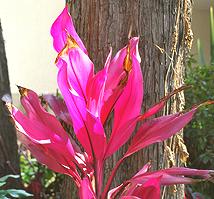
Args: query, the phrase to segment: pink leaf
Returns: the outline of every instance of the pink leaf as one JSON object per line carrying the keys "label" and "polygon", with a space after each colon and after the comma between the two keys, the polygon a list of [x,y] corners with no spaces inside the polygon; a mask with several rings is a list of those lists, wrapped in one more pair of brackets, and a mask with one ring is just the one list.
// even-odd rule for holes
{"label": "pink leaf", "polygon": [[[53,115],[49,113],[41,106],[39,98],[37,94],[31,90],[24,88],[19,86],[19,90],[21,95],[21,102],[26,112],[27,116],[28,117],[25,116],[19,111],[12,112],[16,114],[14,116],[17,121],[22,124],[23,127],[28,128],[28,132],[35,131],[39,132],[37,133],[32,133],[32,136],[40,136],[48,138],[52,140],[59,141],[63,142],[63,141],[67,142],[69,139],[68,135],[63,128],[60,123]],[[74,154],[74,151],[72,147],[71,149],[71,153]],[[33,130],[33,126],[37,126],[37,128]]]}
{"label": "pink leaf", "polygon": [[[195,180],[189,177],[196,176],[200,177],[204,179],[208,179],[212,177],[214,171],[205,170],[201,170],[178,167],[172,167],[172,168],[160,170],[158,171],[148,172],[144,174],[137,176],[133,177],[130,181],[131,182],[143,184],[144,183],[149,179],[153,178],[157,178],[161,176],[162,176],[160,181],[161,185],[165,185],[182,184],[190,184],[198,181],[196,180],[198,179]],[[187,177],[183,177],[186,176],[188,176]]]}
{"label": "pink leaf", "polygon": [[[41,134],[47,136],[51,139],[59,139],[67,141],[68,139],[68,135],[63,128],[60,123],[54,116],[49,113],[41,106],[39,98],[37,94],[31,90],[24,88],[19,86],[19,90],[21,94],[21,102],[26,112],[27,116],[27,117],[22,116],[21,112],[17,111],[16,114],[17,114],[21,117],[20,122],[23,122],[23,126],[24,125],[28,125],[27,121],[25,122],[26,124],[21,120],[28,120],[29,120],[29,124],[36,125],[38,126],[37,129],[44,128],[46,128],[45,133]],[[26,118],[28,117],[29,119]]]}
{"label": "pink leaf", "polygon": [[124,143],[127,141],[131,134],[133,130],[134,129],[137,122],[145,119],[155,114],[163,108],[166,102],[170,97],[187,88],[189,87],[187,86],[183,86],[177,89],[165,96],[162,100],[147,111],[147,112],[140,116],[138,116],[127,121],[126,122],[125,124],[120,126],[117,130],[117,134],[115,140],[114,145],[111,145],[111,150],[113,151],[117,150],[118,146],[121,146],[121,140],[125,140],[123,141]]}
{"label": "pink leaf", "polygon": [[17,131],[18,135],[18,138],[27,149],[31,151],[32,155],[41,163],[47,165],[48,167],[56,172],[57,172],[69,175],[69,172],[66,170],[69,169],[62,166],[62,165],[58,163],[54,157],[50,156],[42,145],[43,144],[36,143],[30,140],[23,132],[19,131]]}
{"label": "pink leaf", "polygon": [[110,62],[111,59],[112,49],[110,49],[110,52],[107,58],[104,69],[103,69],[96,74],[91,80],[88,84],[87,91],[88,101],[87,106],[89,111],[95,116],[101,118],[101,111],[102,107],[104,104],[104,91],[107,78],[107,75]]}
{"label": "pink leaf", "polygon": [[152,178],[150,179],[144,184],[140,186],[137,186],[133,192],[132,195],[137,197],[145,199],[149,198],[156,199],[160,199],[161,194],[160,187],[160,181],[162,176],[161,176],[157,178]]}
{"label": "pink leaf", "polygon": [[66,61],[67,65],[67,78],[70,86],[76,93],[77,94],[87,102],[86,92],[87,84],[89,83],[93,76],[94,71],[94,67],[93,64],[86,54],[80,49],[78,47],[70,50],[68,54],[68,57],[62,58],[63,59]]}
{"label": "pink leaf", "polygon": [[86,120],[87,124],[87,128],[89,133],[90,139],[92,143],[92,147],[94,152],[95,157],[99,160],[103,160],[104,152],[106,148],[107,145],[106,138],[103,126],[99,118],[97,118],[89,112],[87,112],[87,116]]}
{"label": "pink leaf", "polygon": [[[68,45],[65,52],[58,54],[57,65],[59,69],[58,76],[58,84],[63,96],[71,117],[75,133],[76,133],[77,137],[84,148],[90,157],[94,157],[94,149],[92,144],[92,140],[93,131],[91,134],[88,130],[89,127],[87,121],[88,114],[87,107],[87,101],[88,101],[86,92],[88,83],[90,82],[93,77],[93,64],[88,57],[79,47],[74,45],[70,47]],[[103,142],[105,142],[105,135],[103,132]]]}
{"label": "pink leaf", "polygon": [[136,177],[145,173],[149,171],[148,170],[151,168],[151,164],[149,161],[148,163],[144,165],[142,169],[139,169],[141,170],[137,172],[134,177]]}
{"label": "pink leaf", "polygon": [[89,156],[94,156],[91,154],[93,154],[90,142],[90,138],[89,138],[85,123],[86,115],[86,105],[84,100],[78,96],[74,94],[73,94],[72,90],[73,90],[69,85],[67,78],[67,75],[66,62],[62,61],[63,65],[60,68],[58,72],[58,84],[65,101],[67,107],[71,118],[72,120],[74,131],[76,133],[77,137]]}
{"label": "pink leaf", "polygon": [[135,196],[123,196],[119,198],[122,199],[143,199]]}
{"label": "pink leaf", "polygon": [[190,88],[190,86],[181,86],[180,88],[176,89],[170,93],[168,94],[159,101],[161,102],[159,102],[152,107],[142,115],[141,115],[140,119],[143,120],[152,116],[162,109],[164,108],[165,104],[168,100],[169,98],[178,93],[186,89]]}
{"label": "pink leaf", "polygon": [[[42,144],[36,143],[30,139],[25,135],[27,133],[24,133],[18,130],[17,132],[18,134],[18,138],[22,143],[32,154],[39,162],[45,165],[50,169],[51,169],[56,172],[68,175],[72,177],[77,185],[78,187],[80,182],[80,177],[76,170],[75,165],[70,162],[70,163],[65,165],[60,163],[59,159],[54,150],[55,149],[50,150],[50,144]],[[59,155],[62,157],[63,155],[64,154]]]}
{"label": "pink leaf", "polygon": [[112,109],[114,108],[115,104],[121,95],[125,85],[127,84],[127,76],[126,72],[124,68],[124,62],[127,55],[128,54],[137,58],[138,62],[140,62],[137,46],[138,42],[138,38],[135,37],[130,40],[129,45],[130,49],[130,53],[127,53],[127,50],[128,46],[125,47],[118,52],[110,63],[108,73],[108,75],[105,87],[104,98],[105,103],[104,104],[102,110],[102,120],[103,124],[106,121],[107,117]]}
{"label": "pink leaf", "polygon": [[[90,112],[89,113],[86,107],[85,100],[81,97],[73,92],[71,87],[70,87],[68,82],[67,77],[66,63],[64,61],[64,63],[59,70],[58,75],[58,81],[59,87],[61,91],[69,111],[71,118],[72,118],[74,130],[80,142],[85,149],[89,156],[94,157],[94,156],[98,158],[98,159],[102,159],[103,154],[103,150],[105,150],[106,140],[104,130],[101,123],[98,118],[94,117]],[[102,145],[102,148],[99,148],[100,145]]]}
{"label": "pink leaf", "polygon": [[[114,124],[112,133],[109,142],[109,147],[107,148],[106,157],[110,156],[112,154],[120,148],[129,138],[135,127],[137,121],[133,120],[133,124],[124,132],[121,128],[129,121],[135,118],[139,115],[141,109],[141,105],[143,96],[142,79],[142,75],[140,65],[138,58],[138,54],[135,53],[138,51],[138,38],[134,38],[130,40],[130,55],[132,62],[132,68],[129,75],[127,84],[124,89],[123,92],[117,101],[115,105],[114,114]],[[117,67],[113,64],[120,64],[123,68],[124,56],[124,49],[120,51],[121,54],[118,58],[118,60],[113,60],[113,62],[109,69],[109,71],[111,67]]]}
{"label": "pink leaf", "polygon": [[123,89],[123,87],[119,85],[120,86],[118,86],[114,89],[112,90],[107,99],[103,99],[106,100],[103,105],[101,111],[101,120],[104,125],[106,121],[106,120],[113,109],[117,100],[118,100],[122,93]]}
{"label": "pink leaf", "polygon": [[114,198],[115,198],[119,192],[122,187],[123,189],[123,184],[120,185],[114,188],[109,191],[108,192],[108,197],[106,198],[111,198],[109,199]]}
{"label": "pink leaf", "polygon": [[[70,125],[72,125],[72,122],[67,108],[64,101],[62,99],[51,94],[47,94],[42,96],[49,105],[55,114],[58,119],[59,119]],[[81,153],[81,149],[80,148],[76,143],[75,141],[70,138],[72,145],[76,152]]]}
{"label": "pink leaf", "polygon": [[44,99],[49,105],[55,114],[57,118],[58,117],[61,120],[68,124],[72,125],[72,120],[71,122],[70,116],[68,112],[68,110],[63,100],[58,97],[55,96],[50,94],[47,94],[42,96]]}
{"label": "pink leaf", "polygon": [[[15,123],[20,141],[24,144],[26,148],[30,150],[35,157],[43,164],[46,164],[50,168],[57,172],[64,173],[72,176],[77,182],[79,178],[74,161],[75,163],[75,153],[70,141],[66,133],[62,131],[60,132],[54,131],[43,123],[41,115],[37,115],[37,113],[31,105],[32,101],[28,101],[27,97],[23,95],[22,99],[29,107],[25,106],[27,112],[31,109],[34,113],[32,111],[31,117],[26,116],[17,109],[11,105],[10,111],[11,109],[11,115]],[[50,124],[51,120],[48,121],[48,113],[42,113],[46,115],[46,122]],[[32,94],[33,92],[28,90]],[[37,107],[39,111],[39,107]]]}
{"label": "pink leaf", "polygon": [[149,121],[144,123],[140,128],[134,137],[132,142],[126,154],[124,155],[127,157],[136,152],[154,143],[160,142],[165,140],[171,136],[175,134],[185,126],[192,118],[198,107],[195,107],[190,111],[186,113],[178,113],[153,119]]}
{"label": "pink leaf", "polygon": [[[121,190],[123,188],[126,186],[126,182],[123,183],[115,188],[111,189],[108,193],[108,198],[114,198]],[[146,173],[151,166],[151,163],[147,163],[134,177],[138,177],[136,176]],[[135,184],[128,187],[130,188],[126,191],[126,195],[128,195],[133,192],[136,186]]]}
{"label": "pink leaf", "polygon": [[93,191],[91,183],[87,177],[84,177],[82,181],[81,182],[80,188],[79,191],[79,195],[80,199],[96,199],[96,197]]}
{"label": "pink leaf", "polygon": [[[70,139],[58,120],[54,116],[47,112],[45,110],[41,105],[37,94],[30,90],[19,86],[19,90],[21,94],[21,100],[22,104],[25,109],[27,116],[14,107],[12,105],[11,112],[12,116],[16,125],[16,127],[19,133],[19,137],[22,138],[22,143],[23,141],[27,148],[28,146],[30,151],[35,154],[38,159],[48,166],[55,168],[51,163],[45,162],[43,156],[39,157],[37,156],[40,154],[39,151],[43,151],[46,156],[50,156],[49,158],[52,163],[54,159],[57,166],[58,164],[70,170],[72,169],[74,173],[78,175],[76,172],[76,168],[75,164],[77,160],[76,152],[73,147]],[[79,153],[81,151],[76,151]],[[76,143],[75,146],[76,149]]]}
{"label": "pink leaf", "polygon": [[68,34],[72,36],[79,46],[83,52],[87,54],[87,51],[83,43],[76,32],[75,28],[74,27],[72,19],[68,11],[68,7],[66,6],[62,12],[57,18],[53,24],[51,28],[51,34],[53,38],[53,44],[56,51],[59,52],[64,48],[67,42],[67,38]]}

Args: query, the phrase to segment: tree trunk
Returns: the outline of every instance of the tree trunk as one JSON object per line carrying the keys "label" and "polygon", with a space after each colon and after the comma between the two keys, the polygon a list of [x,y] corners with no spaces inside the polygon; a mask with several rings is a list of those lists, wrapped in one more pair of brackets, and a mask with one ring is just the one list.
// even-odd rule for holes
{"label": "tree trunk", "polygon": [[[17,142],[16,133],[14,127],[10,121],[10,117],[2,103],[0,103],[0,177],[9,174],[20,174],[19,161]],[[0,97],[5,96],[5,95],[9,96],[12,94],[10,93],[9,78],[8,73],[6,56],[4,42],[2,33],[1,22],[0,25]],[[20,187],[20,180],[13,180],[6,186],[12,188],[16,188]]]}
{"label": "tree trunk", "polygon": [[[109,50],[110,45],[113,49],[113,54],[127,44],[129,32],[131,31],[131,36],[140,36],[140,43],[139,47],[142,60],[141,64],[144,78],[144,100],[142,109],[142,113],[161,98],[170,91],[183,85],[184,66],[185,58],[191,47],[192,42],[191,19],[191,0],[178,0],[174,1],[166,0],[93,0],[79,0],[70,2],[70,11],[75,23],[77,31],[87,47],[90,57],[95,64],[97,70],[102,69]],[[182,142],[182,136],[175,136],[165,143],[155,144],[138,153],[125,161],[120,168],[112,186],[116,186],[122,181],[130,177],[146,163],[150,160],[152,161],[153,169],[159,169],[175,165],[180,165],[180,157],[184,160],[187,155],[185,150],[185,146]],[[171,100],[161,114],[167,114],[182,110],[184,105],[184,99],[183,92]],[[107,161],[105,171],[106,179],[117,161],[126,151],[127,144],[115,155]],[[163,190],[163,198],[183,198],[183,188],[181,185],[177,190],[169,188]],[[107,131],[110,132],[111,128],[107,126]]]}

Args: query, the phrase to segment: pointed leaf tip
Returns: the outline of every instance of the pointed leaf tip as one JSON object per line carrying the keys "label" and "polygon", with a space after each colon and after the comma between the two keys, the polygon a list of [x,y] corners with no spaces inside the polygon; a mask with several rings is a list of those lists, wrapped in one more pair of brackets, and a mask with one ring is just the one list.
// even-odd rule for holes
{"label": "pointed leaf tip", "polygon": [[205,105],[209,105],[214,104],[214,101],[213,100],[210,100],[206,101],[203,103],[199,105],[199,107]]}
{"label": "pointed leaf tip", "polygon": [[68,4],[63,10],[62,12],[57,18],[53,24],[51,28],[51,34],[53,38],[53,43],[55,50],[59,53],[64,47],[66,43],[67,36],[67,32],[74,38],[76,42],[84,53],[87,54],[88,54],[86,49],[82,41],[78,35],[74,27],[74,25],[70,14],[69,13],[68,8]]}
{"label": "pointed leaf tip", "polygon": [[190,85],[186,85],[182,86],[176,89],[162,98],[160,101],[161,102],[159,102],[152,107],[146,112],[142,115],[141,115],[139,119],[141,120],[145,120],[147,118],[152,117],[150,116],[154,115],[163,108],[164,108],[166,102],[173,96],[180,92],[190,88],[193,86]]}
{"label": "pointed leaf tip", "polygon": [[18,87],[19,92],[21,96],[22,97],[27,96],[28,92],[28,89],[20,86],[19,85],[15,85]]}

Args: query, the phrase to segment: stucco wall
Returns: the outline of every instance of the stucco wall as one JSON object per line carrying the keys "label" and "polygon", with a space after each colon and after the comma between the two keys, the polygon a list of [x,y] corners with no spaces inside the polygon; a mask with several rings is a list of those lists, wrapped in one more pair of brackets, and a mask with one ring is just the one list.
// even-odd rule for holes
{"label": "stucco wall", "polygon": [[11,87],[12,94],[17,92],[16,84],[31,88],[40,93],[49,92],[55,92],[57,87],[56,80],[56,69],[54,62],[56,55],[52,47],[52,39],[50,35],[50,28],[53,21],[62,9],[64,5],[65,0],[0,0],[0,16],[3,29],[3,33],[5,41]]}
{"label": "stucco wall", "polygon": [[210,60],[210,16],[209,5],[203,7],[199,7],[196,5],[194,5],[193,10],[193,14],[192,27],[194,35],[193,45],[192,52],[196,59],[198,58],[197,49],[197,39],[200,38],[201,43],[204,50],[205,59],[208,64]]}

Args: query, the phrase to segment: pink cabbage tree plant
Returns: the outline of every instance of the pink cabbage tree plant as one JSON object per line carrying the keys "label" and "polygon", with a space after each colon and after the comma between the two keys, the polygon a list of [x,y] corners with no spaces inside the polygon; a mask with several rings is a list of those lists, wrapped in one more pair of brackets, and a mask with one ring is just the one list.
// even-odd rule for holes
{"label": "pink cabbage tree plant", "polygon": [[[120,50],[113,58],[111,48],[103,69],[95,74],[94,70],[94,66],[83,43],[76,32],[66,6],[53,24],[51,30],[51,34],[53,38],[53,45],[58,54],[57,58],[55,62],[58,68],[58,74],[57,79],[59,88],[65,101],[60,100],[53,96],[49,95],[44,96],[56,115],[55,116],[46,111],[42,106],[38,95],[32,90],[18,86],[21,96],[21,101],[26,113],[23,113],[10,103],[6,103],[8,108],[14,121],[19,139],[38,161],[56,172],[68,175],[72,178],[79,190],[79,197],[82,199],[100,199],[109,198],[134,199],[141,198],[145,199],[149,198],[156,199],[160,198],[162,185],[187,184],[197,182],[201,180],[213,180],[213,171],[174,167],[157,171],[150,171],[150,163],[147,164],[130,179],[128,179],[118,186],[110,190],[111,183],[119,166],[128,157],[151,144],[163,141],[175,134],[185,126],[192,118],[194,114],[201,105],[195,106],[191,109],[187,111],[143,121],[161,110],[164,106],[166,101],[173,95],[183,90],[186,87],[181,87],[168,95],[146,112],[142,114],[140,113],[143,96],[143,79],[140,64],[141,60],[138,50],[138,44],[139,38],[135,37],[131,38],[126,46]],[[105,161],[129,140],[138,122],[141,124],[133,138],[127,151],[114,167],[108,180],[107,184],[103,185],[103,170]],[[104,126],[107,119],[111,112],[114,112],[111,137],[107,139]],[[59,120],[62,120],[72,126],[76,136],[80,144],[76,143],[63,128]],[[209,104],[214,102],[208,101],[202,104]],[[190,178],[197,175],[197,179]]]}

